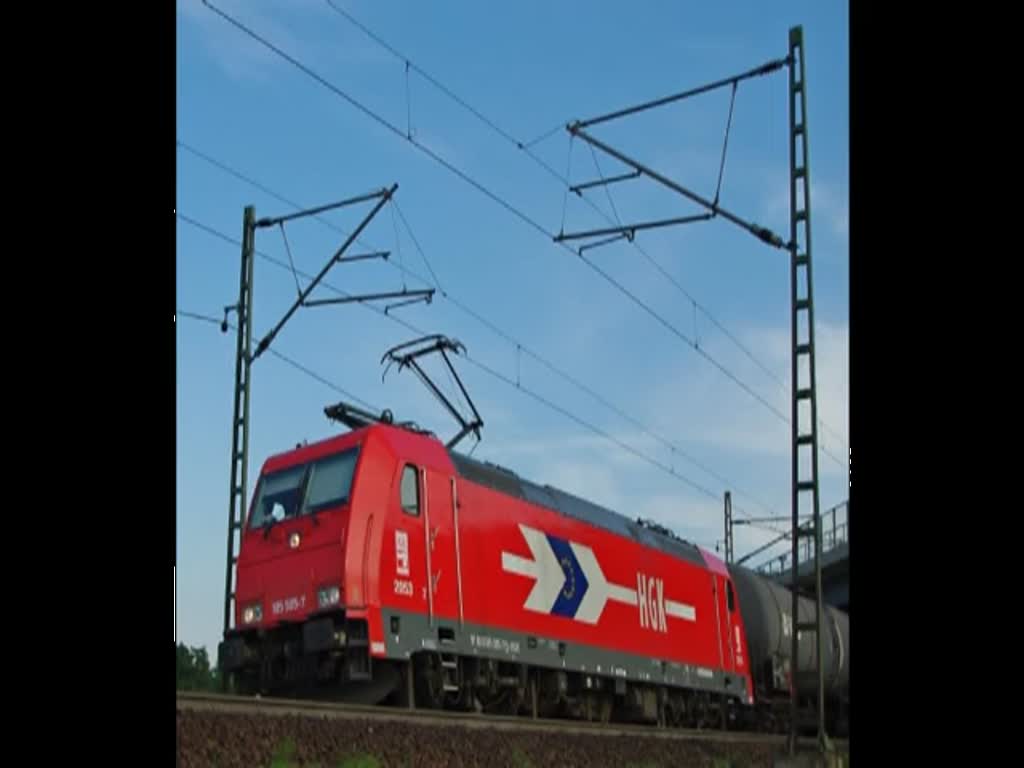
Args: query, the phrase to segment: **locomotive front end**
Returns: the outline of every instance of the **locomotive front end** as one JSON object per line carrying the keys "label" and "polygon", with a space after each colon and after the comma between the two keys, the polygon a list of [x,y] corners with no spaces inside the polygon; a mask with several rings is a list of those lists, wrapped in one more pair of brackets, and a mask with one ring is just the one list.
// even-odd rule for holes
{"label": "locomotive front end", "polygon": [[219,649],[222,669],[232,676],[237,690],[248,693],[297,690],[342,679],[358,679],[369,670],[366,623],[348,617],[345,572],[346,541],[358,519],[358,472],[362,450],[358,435],[351,434],[282,454],[266,461],[257,482],[250,512],[243,529],[236,574],[234,629],[228,631]]}

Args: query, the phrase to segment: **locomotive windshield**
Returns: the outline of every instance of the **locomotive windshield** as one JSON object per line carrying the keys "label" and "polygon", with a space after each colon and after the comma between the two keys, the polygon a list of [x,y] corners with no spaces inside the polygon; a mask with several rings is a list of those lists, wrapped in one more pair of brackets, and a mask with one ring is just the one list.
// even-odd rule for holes
{"label": "locomotive windshield", "polygon": [[251,530],[287,519],[318,512],[344,503],[348,500],[358,454],[358,447],[313,462],[296,466],[270,473],[261,477],[250,523]]}

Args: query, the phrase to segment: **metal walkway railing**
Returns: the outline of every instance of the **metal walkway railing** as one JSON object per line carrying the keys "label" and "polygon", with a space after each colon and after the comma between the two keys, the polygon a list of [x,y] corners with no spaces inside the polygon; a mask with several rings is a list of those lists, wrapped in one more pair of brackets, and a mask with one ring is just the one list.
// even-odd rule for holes
{"label": "metal walkway railing", "polygon": [[[822,530],[822,544],[821,551],[822,555],[848,541],[848,532],[849,510],[848,502],[844,501],[821,514]],[[785,573],[790,570],[791,551],[786,551],[780,555],[773,557],[759,566],[755,570],[760,573],[771,576]],[[813,540],[809,538],[802,540],[798,551],[799,555],[798,566],[809,561],[813,560]],[[812,524],[808,523],[805,527],[810,528]]]}

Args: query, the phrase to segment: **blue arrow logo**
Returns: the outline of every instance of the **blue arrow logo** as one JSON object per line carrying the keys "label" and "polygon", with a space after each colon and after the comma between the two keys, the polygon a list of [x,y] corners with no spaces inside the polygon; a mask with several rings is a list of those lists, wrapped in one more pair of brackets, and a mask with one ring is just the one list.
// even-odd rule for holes
{"label": "blue arrow logo", "polygon": [[549,534],[547,539],[565,575],[565,581],[556,601],[551,609],[551,613],[570,618],[574,618],[578,609],[584,598],[589,586],[588,581],[572,548],[567,541]]}

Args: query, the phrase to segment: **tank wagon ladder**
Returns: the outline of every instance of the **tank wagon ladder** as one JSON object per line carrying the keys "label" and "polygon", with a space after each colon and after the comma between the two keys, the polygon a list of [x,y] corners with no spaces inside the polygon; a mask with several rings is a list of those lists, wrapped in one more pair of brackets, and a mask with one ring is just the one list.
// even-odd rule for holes
{"label": "tank wagon ladder", "polygon": [[[792,557],[791,577],[793,630],[791,634],[791,693],[789,751],[795,753],[800,724],[798,719],[799,689],[797,682],[801,674],[814,674],[817,678],[817,698],[815,713],[819,745],[824,751],[830,747],[825,728],[825,704],[822,624],[823,610],[820,554],[821,544],[819,500],[818,446],[813,297],[811,262],[810,187],[808,158],[805,59],[802,26],[791,28],[789,35],[790,200],[791,234],[789,245],[791,270],[792,460]],[[800,621],[798,610],[799,588],[799,541],[807,536],[813,540],[814,592],[815,609],[813,621]],[[799,641],[801,633],[814,633],[814,669],[800,670]],[[801,497],[812,496],[813,526],[800,525]],[[801,478],[800,461],[802,447],[810,447],[809,476]],[[809,431],[801,432],[801,413],[809,415]],[[807,370],[807,381],[801,386],[801,367]],[[801,327],[806,327],[806,337],[801,341]]]}

